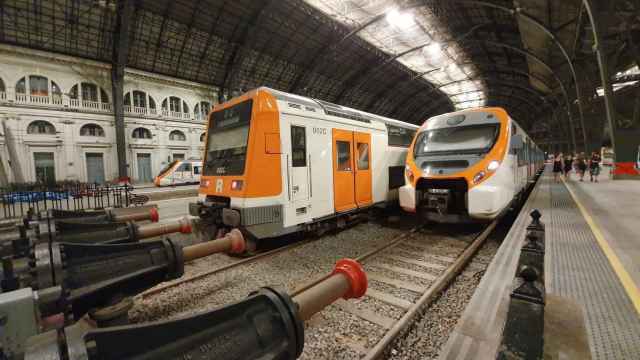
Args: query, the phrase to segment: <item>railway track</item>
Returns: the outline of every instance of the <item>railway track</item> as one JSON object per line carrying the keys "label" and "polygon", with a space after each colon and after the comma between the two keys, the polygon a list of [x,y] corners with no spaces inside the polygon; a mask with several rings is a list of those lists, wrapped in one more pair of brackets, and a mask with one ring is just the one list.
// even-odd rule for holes
{"label": "railway track", "polygon": [[140,294],[143,299],[159,294],[167,290],[183,284],[192,282],[211,276],[248,264],[258,261],[261,261],[274,256],[280,253],[291,250],[315,240],[316,239],[310,239],[308,240],[300,241],[274,249],[243,259],[209,270],[189,276],[183,277],[177,280],[160,285],[150,289]]}
{"label": "railway track", "polygon": [[[364,264],[371,285],[362,301],[348,301],[338,300],[332,308],[324,311],[339,311],[366,321],[368,330],[366,337],[351,336],[347,334],[340,334],[340,345],[336,348],[345,347],[362,359],[374,359],[381,358],[390,345],[409,327],[421,310],[430,304],[464,268],[496,226],[497,220],[474,235],[466,247],[460,242],[454,242],[444,247],[438,247],[438,241],[428,241],[430,236],[421,234],[418,227],[386,244],[355,259]],[[324,279],[323,276],[295,290],[292,295],[298,294]],[[336,334],[341,330],[333,331],[325,328],[322,332]],[[321,341],[325,345],[335,349],[328,341]],[[316,358],[318,354],[309,356],[309,358]],[[341,321],[335,324],[341,326]]]}
{"label": "railway track", "polygon": [[[370,287],[365,297],[359,301],[346,301],[340,300],[324,312],[339,311],[354,316],[371,328],[375,328],[367,338],[363,337],[352,339],[347,332],[340,337],[341,345],[347,347],[355,354],[364,359],[373,359],[380,358],[394,340],[408,328],[419,313],[435,299],[464,268],[494,228],[497,221],[482,229],[469,234],[443,235],[436,231],[428,231],[419,226],[395,236],[384,244],[355,258],[365,266],[370,283]],[[141,295],[143,299],[149,298],[185,283],[193,282],[256,262],[262,261],[315,240],[311,239],[292,244],[180,279],[151,289]],[[324,280],[327,276],[322,276],[295,288],[290,294],[295,296]],[[309,340],[306,347],[314,348],[313,340]],[[308,330],[312,332],[315,325],[312,321]],[[307,358],[324,357],[316,354]]]}

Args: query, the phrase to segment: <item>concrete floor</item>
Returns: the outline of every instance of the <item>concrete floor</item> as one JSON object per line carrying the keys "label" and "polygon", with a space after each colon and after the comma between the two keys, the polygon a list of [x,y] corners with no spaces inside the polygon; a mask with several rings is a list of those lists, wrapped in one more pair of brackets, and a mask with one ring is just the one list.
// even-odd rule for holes
{"label": "concrete floor", "polygon": [[571,180],[567,182],[589,213],[635,283],[636,287],[640,288],[640,181],[632,180],[609,180],[609,168],[605,167],[599,178],[599,183],[590,182],[588,174],[586,174],[583,182],[579,182],[576,174],[571,175]]}
{"label": "concrete floor", "polygon": [[150,202],[158,205],[158,210],[160,217],[160,222],[173,219],[189,215],[188,211],[188,207],[189,203],[197,201],[198,197],[184,197],[186,198],[181,198],[162,200],[154,201]]}

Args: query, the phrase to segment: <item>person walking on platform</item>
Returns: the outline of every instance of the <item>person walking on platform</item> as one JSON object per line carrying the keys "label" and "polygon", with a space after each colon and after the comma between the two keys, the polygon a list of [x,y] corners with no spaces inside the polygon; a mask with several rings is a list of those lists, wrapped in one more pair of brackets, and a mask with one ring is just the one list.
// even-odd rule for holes
{"label": "person walking on platform", "polygon": [[577,162],[577,168],[580,181],[584,181],[583,180],[587,167],[587,165],[584,152],[582,152],[578,155]]}
{"label": "person walking on platform", "polygon": [[570,180],[570,173],[572,169],[573,165],[573,159],[572,154],[569,154],[565,157],[564,162],[564,175],[567,180]]}
{"label": "person walking on platform", "polygon": [[555,183],[560,181],[560,174],[562,173],[563,169],[563,154],[561,153],[557,155],[556,155],[553,162],[553,171]]}
{"label": "person walking on platform", "polygon": [[598,182],[598,178],[600,171],[600,166],[601,158],[600,154],[593,150],[592,155],[589,163],[590,173],[590,181],[593,182],[595,178],[595,182]]}

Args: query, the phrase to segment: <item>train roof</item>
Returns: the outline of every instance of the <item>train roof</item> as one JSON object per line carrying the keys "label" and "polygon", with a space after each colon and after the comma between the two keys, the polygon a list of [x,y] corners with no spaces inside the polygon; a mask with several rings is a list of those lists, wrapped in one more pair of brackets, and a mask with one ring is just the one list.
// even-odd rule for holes
{"label": "train roof", "polygon": [[256,90],[263,90],[271,93],[279,100],[304,106],[322,110],[327,115],[333,116],[341,118],[369,123],[374,121],[395,126],[414,130],[420,127],[417,125],[377,115],[351,108],[328,102],[285,92],[266,87],[261,87]]}

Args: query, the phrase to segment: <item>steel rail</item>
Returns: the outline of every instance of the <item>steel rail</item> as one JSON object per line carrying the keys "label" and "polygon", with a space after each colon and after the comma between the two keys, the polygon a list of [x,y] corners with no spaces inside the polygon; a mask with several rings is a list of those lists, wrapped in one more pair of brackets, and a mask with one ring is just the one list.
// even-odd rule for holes
{"label": "steel rail", "polygon": [[392,342],[411,324],[415,317],[424,306],[432,302],[451,282],[464,268],[496,226],[500,218],[498,218],[491,223],[487,228],[485,228],[451,265],[435,281],[420,298],[394,325],[374,347],[367,353],[363,359],[368,360],[376,359],[381,357]]}
{"label": "steel rail", "polygon": [[[374,249],[359,256],[355,260],[361,263],[368,258],[386,249],[392,248],[408,238],[408,237],[416,232],[416,231],[423,226],[417,226],[406,232],[398,236],[386,244]],[[295,296],[303,292],[327,279],[331,274],[327,274],[329,275],[324,275],[313,280],[298,287],[291,292],[291,296]]]}

